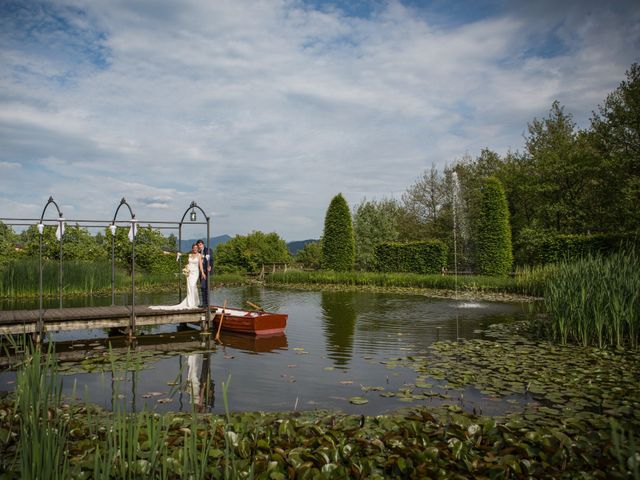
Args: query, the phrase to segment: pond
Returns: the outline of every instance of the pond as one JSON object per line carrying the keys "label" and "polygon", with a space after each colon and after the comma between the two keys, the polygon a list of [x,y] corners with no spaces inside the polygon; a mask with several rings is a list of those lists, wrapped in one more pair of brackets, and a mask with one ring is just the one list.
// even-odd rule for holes
{"label": "pond", "polygon": [[[190,411],[194,401],[201,411],[225,412],[221,385],[229,380],[228,399],[230,411],[284,411],[324,409],[368,415],[387,413],[407,406],[456,402],[466,410],[494,414],[516,411],[531,400],[524,398],[494,398],[471,388],[460,391],[451,390],[442,380],[420,378],[418,373],[401,365],[400,359],[428,355],[433,341],[479,338],[490,324],[519,320],[528,316],[529,306],[517,303],[473,302],[431,298],[419,295],[362,292],[312,291],[274,289],[253,286],[214,289],[211,303],[240,307],[248,300],[268,310],[287,313],[289,317],[285,335],[262,338],[222,333],[221,344],[200,335],[197,330],[165,326],[145,329],[138,338],[137,348],[128,357],[125,339],[109,338],[105,330],[57,332],[51,334],[57,346],[65,394],[112,409],[114,399],[123,401],[130,410]],[[177,294],[139,295],[136,304],[176,304]],[[86,297],[65,300],[65,306],[110,305],[111,297]],[[15,384],[15,372],[9,369],[5,356],[0,377],[0,390],[11,390]],[[427,383],[425,394],[418,399],[392,393],[415,388],[417,382]],[[3,304],[2,309],[37,308],[33,302]],[[58,306],[54,298],[51,307]]]}

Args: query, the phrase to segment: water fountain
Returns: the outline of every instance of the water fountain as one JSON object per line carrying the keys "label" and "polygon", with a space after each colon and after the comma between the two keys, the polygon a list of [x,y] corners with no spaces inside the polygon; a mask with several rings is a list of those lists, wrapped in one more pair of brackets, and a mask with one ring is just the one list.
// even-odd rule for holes
{"label": "water fountain", "polygon": [[454,260],[454,301],[455,299],[457,308],[481,308],[482,304],[475,302],[457,302],[458,298],[458,277],[457,254],[458,220],[458,207],[460,203],[460,184],[457,172],[453,171],[452,174],[452,200],[453,228]]}

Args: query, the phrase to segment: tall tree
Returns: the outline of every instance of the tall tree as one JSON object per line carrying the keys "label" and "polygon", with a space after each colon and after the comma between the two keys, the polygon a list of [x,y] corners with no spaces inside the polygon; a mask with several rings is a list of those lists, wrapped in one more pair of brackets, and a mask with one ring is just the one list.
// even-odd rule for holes
{"label": "tall tree", "polygon": [[513,262],[508,206],[503,187],[499,180],[494,177],[489,177],[482,186],[479,208],[479,217],[477,225],[478,247],[478,267],[481,274],[498,276],[507,274],[510,270]]}
{"label": "tall tree", "polygon": [[356,265],[359,269],[368,270],[374,268],[375,252],[375,246],[381,243],[396,241],[399,236],[397,226],[398,214],[400,207],[395,199],[385,199],[378,201],[365,199],[355,207],[353,215],[353,226],[355,238],[356,257]]}
{"label": "tall tree", "polygon": [[332,200],[327,210],[325,218],[323,239],[322,246],[322,267],[326,269],[338,271],[349,271],[354,268],[355,260],[355,242],[352,221],[348,205],[342,194],[338,194]]}
{"label": "tall tree", "polygon": [[430,238],[439,237],[442,229],[440,223],[442,210],[447,203],[448,197],[447,190],[442,176],[433,164],[430,169],[423,172],[418,178],[414,184],[409,187],[402,197],[402,210],[400,214],[401,219],[398,223],[398,227],[401,238],[405,240],[422,240]]}
{"label": "tall tree", "polygon": [[603,161],[598,183],[596,187],[608,207],[606,218],[601,219],[610,230],[622,230],[632,231],[640,228],[640,159],[640,64],[634,63],[626,73],[626,78],[615,91],[608,95],[603,105],[599,106],[598,113],[594,113],[591,120],[591,127],[595,146]]}

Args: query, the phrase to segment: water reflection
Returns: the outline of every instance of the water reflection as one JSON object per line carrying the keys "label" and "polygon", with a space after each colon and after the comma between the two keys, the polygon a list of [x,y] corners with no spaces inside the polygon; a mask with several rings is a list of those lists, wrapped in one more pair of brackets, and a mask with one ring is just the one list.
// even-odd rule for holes
{"label": "water reflection", "polygon": [[[80,394],[86,390],[88,400],[110,409],[116,387],[129,409],[163,411],[190,411],[192,403],[201,411],[224,413],[223,402],[215,401],[215,385],[230,378],[229,403],[232,411],[312,409],[331,409],[360,414],[378,414],[408,406],[396,397],[380,394],[397,392],[416,382],[416,372],[394,364],[393,359],[428,355],[433,341],[478,338],[489,324],[523,318],[529,313],[518,304],[483,302],[460,302],[450,299],[434,299],[423,296],[358,292],[299,291],[251,286],[213,289],[211,293],[212,303],[239,307],[250,301],[268,310],[289,313],[286,335],[258,337],[222,332],[221,342],[206,341],[197,328],[177,328],[173,325],[161,325],[142,330],[132,351],[125,338],[111,337],[104,330],[50,332],[50,338],[55,340],[64,378],[64,394],[72,395],[75,381]],[[139,359],[135,370],[120,371],[111,379],[109,354],[122,361],[129,355]],[[484,400],[482,394],[464,390],[465,408],[498,408],[498,402]],[[176,295],[170,294],[140,294],[137,304],[170,304]],[[12,390],[15,386],[15,372],[0,369],[0,390]],[[70,299],[80,304],[108,305],[112,299],[106,296],[89,299]],[[361,406],[351,405],[348,399],[353,396],[365,396],[369,403]],[[19,358],[0,355],[0,367],[19,362]],[[436,404],[438,397],[424,398],[415,404]],[[436,389],[447,384],[436,379],[427,379]],[[367,386],[383,387],[384,391],[362,389]]]}
{"label": "water reflection", "polygon": [[191,403],[197,412],[204,412],[211,411],[215,403],[215,385],[211,373],[211,355],[208,351],[207,353],[194,353],[186,356],[188,368],[187,373],[187,378],[185,384],[185,390],[191,397]]}
{"label": "water reflection", "polygon": [[339,368],[348,365],[352,355],[353,340],[357,315],[354,303],[354,297],[352,292],[321,292],[321,303],[326,345],[327,351],[327,356],[334,361],[334,365]]}

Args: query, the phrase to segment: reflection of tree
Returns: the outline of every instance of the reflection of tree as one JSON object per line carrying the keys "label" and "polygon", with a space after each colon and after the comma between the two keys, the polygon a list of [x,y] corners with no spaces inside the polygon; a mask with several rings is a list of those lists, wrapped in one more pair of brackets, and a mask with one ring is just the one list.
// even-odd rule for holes
{"label": "reflection of tree", "polygon": [[214,389],[214,383],[211,374],[211,364],[210,352],[203,353],[191,354],[187,356],[188,371],[187,376],[187,391],[191,397],[195,409],[199,412],[204,412],[213,408],[215,402]]}
{"label": "reflection of tree", "polygon": [[327,344],[328,355],[334,362],[335,366],[343,366],[348,364],[352,355],[352,349],[353,339],[356,321],[356,311],[354,303],[354,293],[350,292],[322,292],[321,303],[323,315],[325,333]]}

